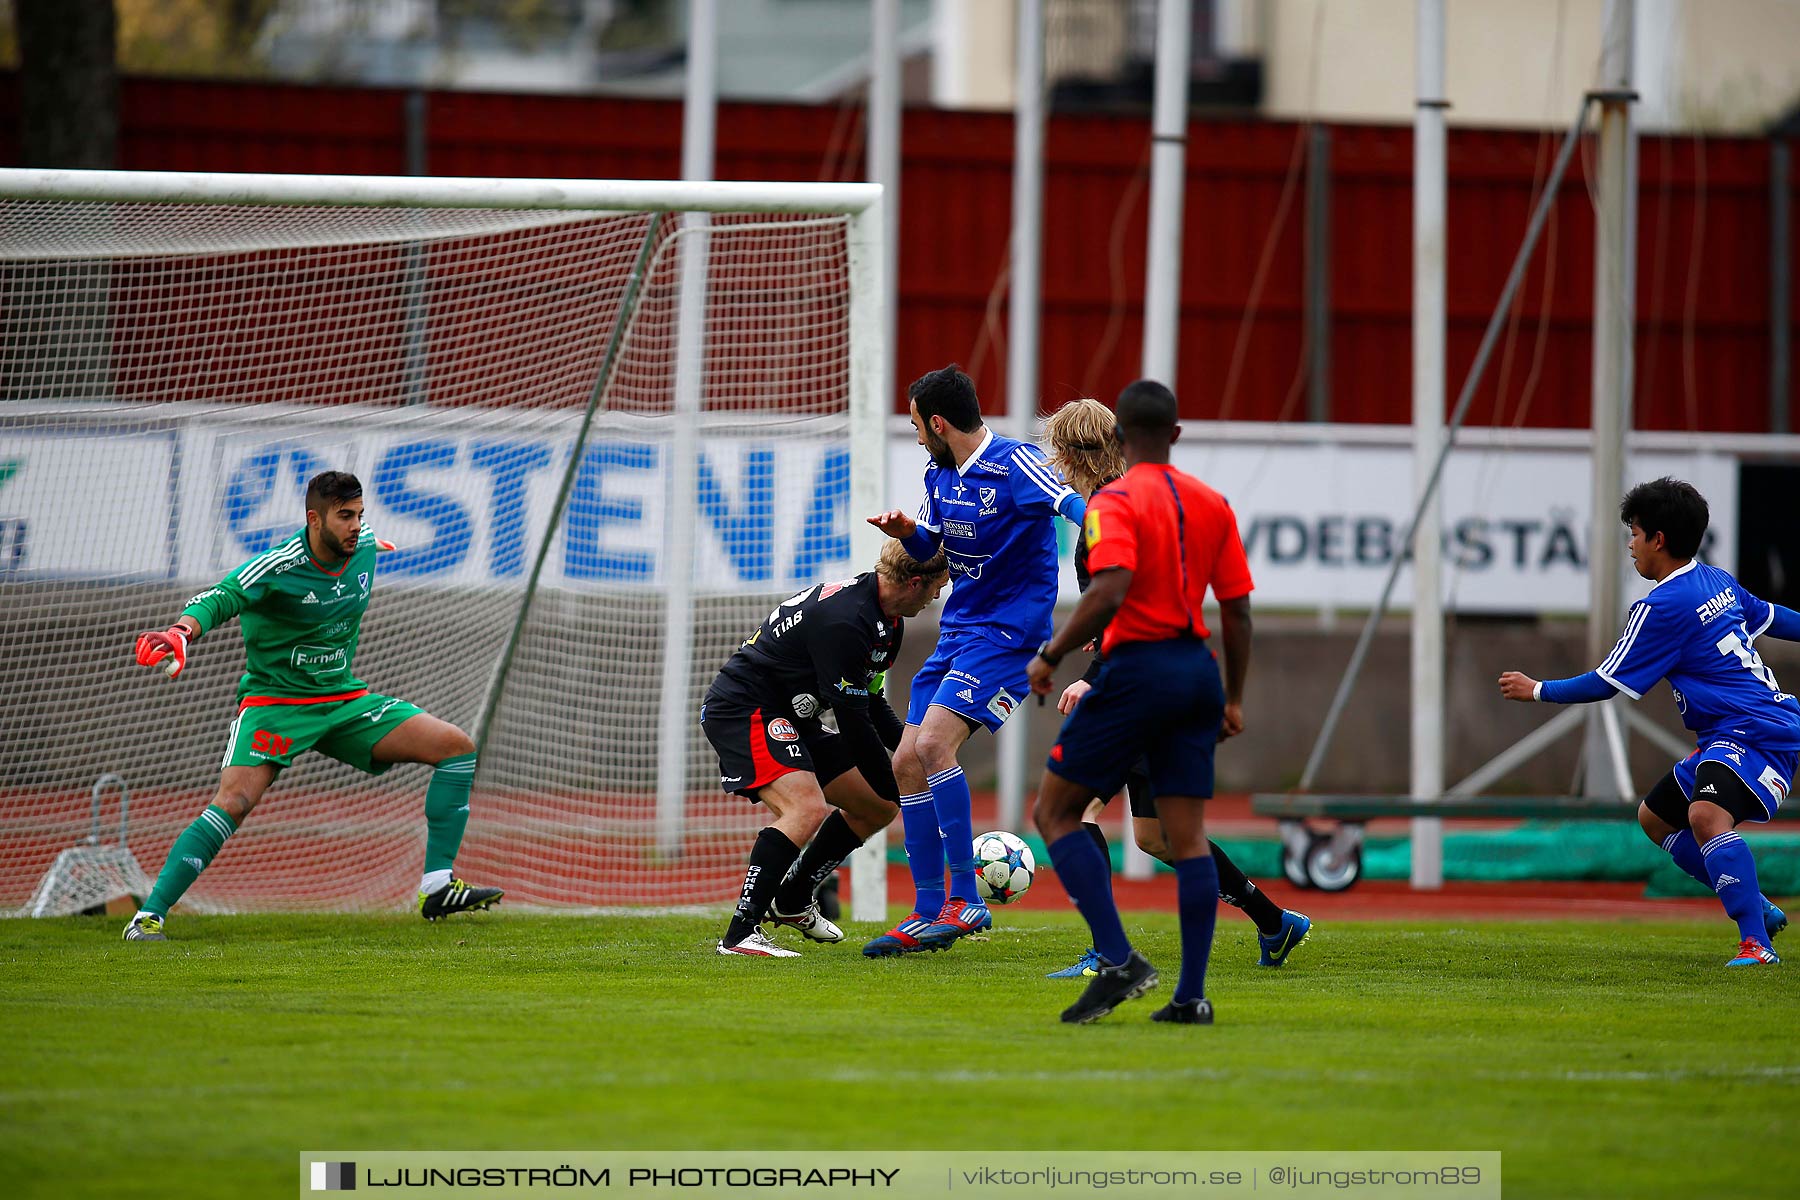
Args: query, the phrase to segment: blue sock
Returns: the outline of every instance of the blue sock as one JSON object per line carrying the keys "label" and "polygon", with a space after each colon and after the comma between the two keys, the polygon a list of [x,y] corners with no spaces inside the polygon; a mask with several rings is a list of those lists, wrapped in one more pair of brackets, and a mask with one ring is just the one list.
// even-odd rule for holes
{"label": "blue sock", "polygon": [[950,875],[949,896],[971,902],[981,901],[976,883],[973,844],[972,799],[963,770],[958,765],[928,777],[938,826],[942,832],[943,851]]}
{"label": "blue sock", "polygon": [[934,920],[945,903],[943,841],[929,791],[900,797],[904,844],[916,893],[914,911],[927,920]]}
{"label": "blue sock", "polygon": [[1205,977],[1216,925],[1219,892],[1217,866],[1209,854],[1178,861],[1173,864],[1178,883],[1178,906],[1182,956],[1180,977],[1174,993],[1176,1004],[1205,998]]}
{"label": "blue sock", "polygon": [[1741,940],[1753,939],[1767,946],[1769,941],[1763,915],[1764,909],[1752,853],[1739,834],[1733,830],[1717,835],[1701,848],[1704,861],[1713,888],[1728,914],[1738,924]]}
{"label": "blue sock", "polygon": [[1111,965],[1123,964],[1130,955],[1131,947],[1123,929],[1112,894],[1110,863],[1100,852],[1085,829],[1078,828],[1049,845],[1048,850],[1059,880],[1090,928],[1095,949]]}
{"label": "blue sock", "polygon": [[1661,843],[1678,867],[1701,884],[1710,890],[1713,886],[1698,845],[1691,831],[1684,829],[1672,834]]}

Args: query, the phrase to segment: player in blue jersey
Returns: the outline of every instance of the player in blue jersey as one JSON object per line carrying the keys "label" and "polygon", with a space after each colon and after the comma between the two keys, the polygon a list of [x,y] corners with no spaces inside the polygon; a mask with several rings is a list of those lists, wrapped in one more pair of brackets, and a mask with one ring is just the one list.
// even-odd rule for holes
{"label": "player in blue jersey", "polygon": [[1800,750],[1800,702],[1784,691],[1753,647],[1760,636],[1800,642],[1800,614],[1750,595],[1732,576],[1695,558],[1710,519],[1706,501],[1691,484],[1665,477],[1633,488],[1621,503],[1621,520],[1630,527],[1629,550],[1638,574],[1654,582],[1648,595],[1632,605],[1619,643],[1597,669],[1576,677],[1540,682],[1515,671],[1498,678],[1503,698],[1566,703],[1602,701],[1620,692],[1637,700],[1660,680],[1667,678],[1686,727],[1696,735],[1697,748],[1652,788],[1638,808],[1639,824],[1688,874],[1715,892],[1740,931],[1740,948],[1728,967],[1778,963],[1770,939],[1788,924],[1786,916],[1760,893],[1753,856],[1736,829],[1740,823],[1769,821],[1791,787]]}
{"label": "player in blue jersey", "polygon": [[914,380],[908,391],[913,425],[931,458],[924,475],[925,498],[916,520],[897,510],[869,518],[872,523],[922,561],[942,550],[951,568],[952,590],[944,606],[937,648],[912,681],[906,725],[894,760],[907,854],[917,894],[913,912],[863,949],[869,957],[946,947],[962,936],[991,926],[991,915],[976,889],[970,792],[956,754],[977,728],[996,730],[1029,692],[1027,668],[1039,644],[1052,634],[1058,563],[1053,525],[1058,513],[1079,527],[1085,507],[1081,497],[1064,483],[1036,445],[993,434],[982,421],[974,385],[955,363]]}

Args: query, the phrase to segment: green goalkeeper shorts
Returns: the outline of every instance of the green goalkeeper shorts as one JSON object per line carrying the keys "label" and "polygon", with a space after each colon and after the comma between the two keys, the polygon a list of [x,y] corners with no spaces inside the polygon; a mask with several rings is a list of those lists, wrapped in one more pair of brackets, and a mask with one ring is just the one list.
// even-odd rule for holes
{"label": "green goalkeeper shorts", "polygon": [[371,756],[375,745],[396,727],[425,710],[404,700],[370,693],[350,700],[311,704],[254,704],[243,707],[232,724],[222,767],[271,765],[284,769],[307,750],[313,750],[375,776],[385,772],[393,763],[376,763]]}

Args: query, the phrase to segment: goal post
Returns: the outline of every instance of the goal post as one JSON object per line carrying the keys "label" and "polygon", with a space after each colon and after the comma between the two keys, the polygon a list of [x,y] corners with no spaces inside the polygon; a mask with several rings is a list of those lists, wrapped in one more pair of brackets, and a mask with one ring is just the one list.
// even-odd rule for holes
{"label": "goal post", "polygon": [[[760,811],[722,792],[696,714],[710,676],[773,603],[815,581],[871,568],[882,537],[861,518],[886,506],[881,188],[871,184],[625,181],[0,170],[0,631],[8,732],[0,742],[0,912],[19,911],[53,859],[88,833],[88,787],[109,771],[130,780],[134,849],[150,871],[211,795],[244,655],[235,623],[201,640],[176,683],[131,665],[131,636],[167,624],[187,598],[302,524],[301,485],[317,469],[353,469],[363,481],[370,525],[399,549],[381,557],[354,670],[375,691],[408,699],[486,740],[460,870],[526,904],[581,907],[715,905],[734,896]],[[372,776],[310,754],[287,773],[187,898],[199,910],[388,908],[411,896],[423,847],[423,767]],[[857,910],[885,894],[885,871],[856,876]]]}

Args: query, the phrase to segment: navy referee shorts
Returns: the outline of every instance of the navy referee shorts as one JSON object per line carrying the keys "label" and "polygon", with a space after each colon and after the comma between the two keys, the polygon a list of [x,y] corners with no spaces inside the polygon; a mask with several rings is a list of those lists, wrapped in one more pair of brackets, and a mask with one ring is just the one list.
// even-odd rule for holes
{"label": "navy referee shorts", "polygon": [[1221,727],[1225,700],[1219,666],[1204,640],[1183,638],[1165,641],[1125,643],[1108,652],[1098,679],[1064,724],[1047,762],[1048,770],[1101,796],[1114,796],[1139,758],[1146,759],[1154,795],[1211,797],[1214,785],[1214,754]]}

